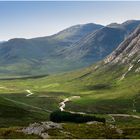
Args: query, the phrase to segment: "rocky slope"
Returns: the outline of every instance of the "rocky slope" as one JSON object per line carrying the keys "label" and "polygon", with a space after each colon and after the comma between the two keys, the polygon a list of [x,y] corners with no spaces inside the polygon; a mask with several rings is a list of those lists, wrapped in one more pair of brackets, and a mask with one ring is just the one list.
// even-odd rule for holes
{"label": "rocky slope", "polygon": [[23,132],[26,134],[33,134],[38,135],[42,138],[45,139],[49,138],[49,136],[47,132],[48,130],[57,129],[62,129],[62,125],[57,123],[51,122],[42,122],[40,123],[36,123],[30,124],[27,128],[23,128],[22,131]]}
{"label": "rocky slope", "polygon": [[123,80],[128,74],[135,75],[133,74],[138,74],[140,71],[140,26],[138,26],[138,28],[126,39],[119,45],[117,49],[110,54],[104,61],[105,64],[113,66],[123,66],[121,67],[125,69],[124,70],[121,75],[120,80]]}
{"label": "rocky slope", "polygon": [[108,56],[105,60],[105,63],[129,63],[137,61],[137,64],[140,60],[140,25],[131,35],[120,44],[116,50],[112,52],[112,54]]}

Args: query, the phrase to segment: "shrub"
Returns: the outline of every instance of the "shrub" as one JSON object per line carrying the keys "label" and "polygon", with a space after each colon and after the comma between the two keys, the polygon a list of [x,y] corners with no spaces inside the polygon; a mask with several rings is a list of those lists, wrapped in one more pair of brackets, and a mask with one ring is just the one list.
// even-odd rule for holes
{"label": "shrub", "polygon": [[100,118],[95,116],[80,114],[76,114],[68,112],[60,111],[55,111],[51,113],[50,116],[50,120],[54,122],[69,122],[82,123],[92,121],[96,121],[105,123],[105,118]]}

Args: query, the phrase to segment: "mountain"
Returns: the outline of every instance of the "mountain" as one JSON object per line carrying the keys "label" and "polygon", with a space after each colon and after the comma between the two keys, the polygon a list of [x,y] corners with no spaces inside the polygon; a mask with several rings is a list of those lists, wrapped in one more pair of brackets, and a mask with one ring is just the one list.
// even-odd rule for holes
{"label": "mountain", "polygon": [[66,59],[80,62],[85,65],[89,65],[101,60],[111,53],[131,32],[140,24],[140,21],[138,20],[130,20],[120,24],[114,23],[110,24],[107,26],[100,29],[95,32],[91,33],[77,42],[71,45],[69,48],[65,48],[62,53],[63,57],[64,55]]}
{"label": "mountain", "polygon": [[55,65],[57,65],[57,57],[55,57],[55,54],[60,50],[70,46],[70,45],[74,43],[91,32],[93,32],[103,27],[104,26],[96,24],[90,23],[89,24],[79,25],[73,26],[62,31],[54,35],[46,37],[42,37],[30,39],[19,38],[11,39],[8,41],[1,44],[0,45],[0,65],[1,65],[0,69],[0,73],[5,73],[5,74],[9,73],[14,74],[22,74],[24,75],[29,74],[46,73],[54,71],[60,71],[56,69],[59,65],[59,64],[55,68]]}
{"label": "mountain", "polygon": [[140,24],[140,20],[130,20],[121,24],[113,23],[105,27],[101,25],[91,23],[82,25],[76,25],[66,29],[54,35],[46,37],[42,37],[29,39],[19,38],[11,39],[8,41],[0,44],[0,75],[9,75],[13,76],[18,75],[40,75],[56,73],[60,72],[64,72],[77,69],[88,66],[94,63],[103,59],[113,51],[114,51],[119,44]]}
{"label": "mountain", "polygon": [[103,27],[104,27],[104,26],[97,24],[91,23],[87,23],[89,24],[81,24],[73,26],[62,31],[52,36],[53,38],[57,40],[61,40],[65,42],[73,43],[78,41],[80,39],[88,34],[97,30]]}

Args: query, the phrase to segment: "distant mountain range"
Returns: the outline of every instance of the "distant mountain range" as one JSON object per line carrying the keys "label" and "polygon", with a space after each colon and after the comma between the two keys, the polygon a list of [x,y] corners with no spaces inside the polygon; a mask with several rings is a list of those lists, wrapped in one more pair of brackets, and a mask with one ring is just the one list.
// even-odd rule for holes
{"label": "distant mountain range", "polygon": [[35,38],[31,39],[26,39],[18,38],[12,39],[6,42],[0,43],[0,75],[33,75],[46,74],[62,72],[72,70],[90,65],[104,58],[114,50],[115,50],[118,45],[140,24],[140,21],[134,20],[130,20],[132,21],[127,21],[121,24],[114,23],[109,25],[105,27],[101,25],[95,24],[89,23],[91,24],[79,25],[73,26],[62,31],[54,35],[46,37]]}
{"label": "distant mountain range", "polygon": [[[31,74],[46,73],[55,72],[59,71],[59,65],[63,63],[56,63],[58,62],[57,57],[57,55],[56,55],[59,51],[60,50],[70,46],[73,42],[74,43],[89,33],[93,32],[103,27],[104,26],[100,25],[89,23],[91,24],[79,25],[73,26],[62,31],[54,35],[46,37],[42,37],[30,39],[18,38],[12,39],[8,41],[1,44],[0,45],[0,65],[1,65],[0,69],[0,73],[11,74],[17,74],[22,75],[20,74],[26,75]],[[61,65],[60,67],[60,72],[64,69]]]}

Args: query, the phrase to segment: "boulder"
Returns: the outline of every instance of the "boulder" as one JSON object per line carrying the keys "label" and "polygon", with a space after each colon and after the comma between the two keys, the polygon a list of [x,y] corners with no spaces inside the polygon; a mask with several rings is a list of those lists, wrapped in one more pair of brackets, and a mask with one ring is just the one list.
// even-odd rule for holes
{"label": "boulder", "polygon": [[31,124],[27,127],[22,129],[22,132],[26,134],[35,134],[40,136],[41,137],[47,139],[45,138],[49,138],[49,136],[47,132],[48,130],[53,129],[62,129],[62,125],[60,124],[49,121],[50,122],[46,122],[36,123],[36,122],[32,124]]}

